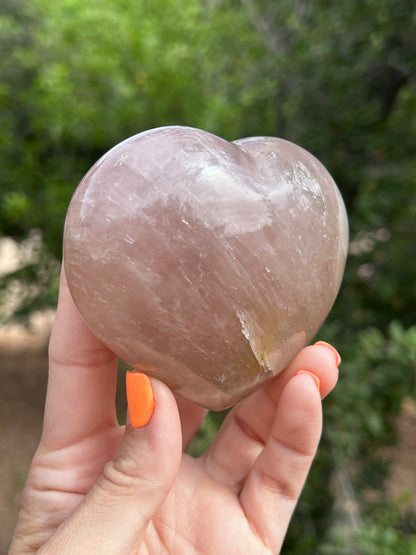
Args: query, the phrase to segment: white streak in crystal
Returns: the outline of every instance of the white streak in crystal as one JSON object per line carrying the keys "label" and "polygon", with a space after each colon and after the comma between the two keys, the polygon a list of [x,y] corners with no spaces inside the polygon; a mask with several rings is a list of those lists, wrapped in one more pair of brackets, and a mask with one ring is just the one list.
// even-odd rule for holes
{"label": "white streak in crystal", "polygon": [[127,234],[126,234],[124,238],[126,242],[130,244],[134,244],[136,243],[136,239]]}
{"label": "white streak in crystal", "polygon": [[297,161],[293,169],[293,180],[300,188],[306,192],[309,192],[318,197],[321,195],[321,187],[318,181],[311,173],[307,167],[301,161]]}
{"label": "white streak in crystal", "polygon": [[256,343],[256,339],[258,339],[258,330],[256,334],[254,329],[249,329],[257,326],[249,326],[248,320],[246,315],[241,311],[237,311],[237,315],[240,321],[242,333],[246,338],[249,342],[252,351],[256,359],[260,366],[264,366],[264,353],[259,352],[258,346]]}
{"label": "white streak in crystal", "polygon": [[95,204],[95,200],[92,198],[93,196],[90,188],[86,188],[84,195],[83,201],[80,206],[79,213],[79,217],[80,223],[84,223],[85,220],[88,220],[90,212],[94,209]]}
{"label": "white streak in crystal", "polygon": [[113,164],[113,167],[121,166],[125,161],[128,157],[128,154],[122,154],[118,160]]}
{"label": "white streak in crystal", "polygon": [[[206,213],[211,215],[211,219],[224,228],[224,235],[227,236],[258,231],[267,225],[272,225],[272,220],[263,201],[263,195],[252,188],[253,184],[243,180],[230,169],[212,165],[200,170],[198,180],[203,183],[207,182],[207,187],[200,189],[197,203],[203,205]],[[219,211],[218,197],[224,200]],[[253,211],[253,205],[257,205],[257,211]],[[234,207],[239,206],[238,212]]]}
{"label": "white streak in crystal", "polygon": [[250,336],[245,316],[242,313],[238,312],[237,311],[237,315],[240,321],[242,332],[246,339],[250,341]]}

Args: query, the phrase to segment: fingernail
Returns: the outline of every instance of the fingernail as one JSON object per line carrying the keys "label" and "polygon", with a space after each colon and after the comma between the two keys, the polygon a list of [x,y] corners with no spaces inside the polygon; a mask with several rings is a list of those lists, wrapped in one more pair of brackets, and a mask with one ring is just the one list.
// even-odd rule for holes
{"label": "fingernail", "polygon": [[340,355],[336,349],[330,344],[324,341],[319,341],[314,344],[316,345],[320,345],[326,347],[330,349],[334,355],[336,360],[336,366],[339,367],[341,363],[342,360]]}
{"label": "fingernail", "polygon": [[295,376],[306,374],[312,377],[314,381],[319,392],[320,392],[320,380],[318,376],[312,372],[308,370],[305,370],[301,369],[296,372]]}
{"label": "fingernail", "polygon": [[128,371],[126,374],[126,391],[130,425],[134,428],[142,428],[148,424],[153,414],[155,404],[153,391],[150,380],[146,374]]}

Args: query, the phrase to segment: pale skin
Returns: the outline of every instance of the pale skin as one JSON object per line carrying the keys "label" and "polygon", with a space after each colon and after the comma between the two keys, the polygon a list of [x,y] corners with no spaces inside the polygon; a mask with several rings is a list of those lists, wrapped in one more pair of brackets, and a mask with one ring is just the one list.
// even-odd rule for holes
{"label": "pale skin", "polygon": [[[201,407],[175,397],[164,384],[152,378],[156,408],[148,425],[139,429],[124,428],[117,423],[114,403],[118,360],[92,333],[84,323],[70,297],[65,278],[62,276],[57,316],[50,343],[49,378],[42,437],[31,466],[21,501],[21,508],[9,555],[41,553],[52,554],[223,554],[279,554],[292,515],[317,449],[322,429],[322,400],[336,384],[338,373],[334,352],[322,345],[305,347],[284,372],[239,404],[231,411],[214,441],[202,457],[195,459],[184,453],[206,413]],[[295,375],[299,369],[307,369],[320,378],[320,393],[312,377],[307,374]]]}

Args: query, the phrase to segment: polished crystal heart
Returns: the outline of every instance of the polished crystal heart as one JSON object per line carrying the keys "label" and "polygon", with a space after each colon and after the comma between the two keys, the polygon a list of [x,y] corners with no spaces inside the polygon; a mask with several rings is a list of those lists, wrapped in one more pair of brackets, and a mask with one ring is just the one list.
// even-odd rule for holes
{"label": "polished crystal heart", "polygon": [[64,236],[65,269],[73,299],[90,328],[110,349],[131,366],[161,379],[175,392],[208,408],[222,409],[235,403],[285,368],[299,351],[314,337],[327,315],[336,297],[344,270],[348,239],[347,215],[341,196],[332,178],[319,161],[302,148],[284,140],[267,137],[253,137],[231,143],[204,131],[183,127],[164,127],[138,134],[117,145],[100,159],[84,177],[74,195],[67,214]]}

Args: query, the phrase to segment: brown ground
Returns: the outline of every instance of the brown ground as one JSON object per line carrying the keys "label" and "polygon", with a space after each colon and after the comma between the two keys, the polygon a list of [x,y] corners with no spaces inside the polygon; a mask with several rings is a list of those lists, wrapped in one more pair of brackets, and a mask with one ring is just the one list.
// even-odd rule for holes
{"label": "brown ground", "polygon": [[20,495],[31,459],[36,448],[41,429],[47,377],[47,330],[34,336],[16,329],[9,332],[0,332],[0,496],[0,555],[6,554],[15,523]]}
{"label": "brown ground", "polygon": [[[28,468],[40,435],[47,378],[47,344],[52,319],[48,316],[37,328],[37,334],[31,334],[21,329],[0,330],[0,518],[0,555],[6,555],[16,518],[20,494],[24,483]],[[393,455],[396,461],[389,484],[391,496],[405,502],[416,510],[416,501],[411,494],[416,491],[416,404],[406,401],[403,407],[403,414],[399,422],[399,444],[387,454]],[[123,394],[119,392],[118,398],[120,405],[125,406]]]}

